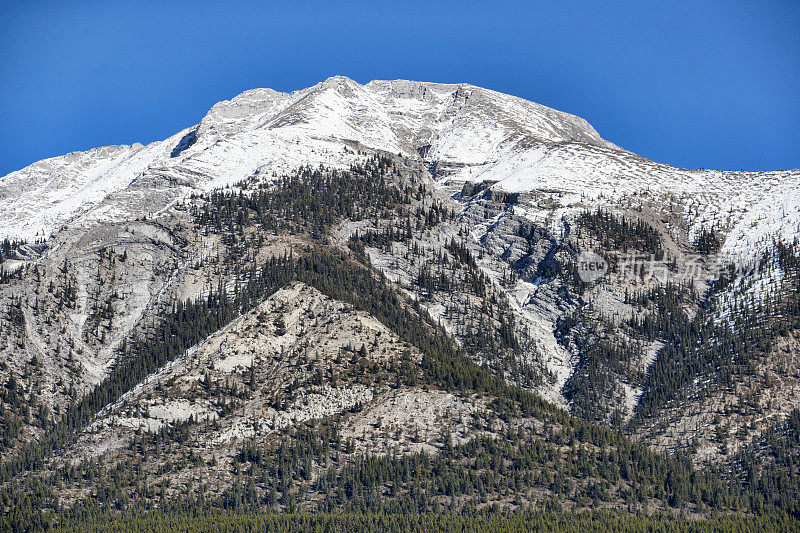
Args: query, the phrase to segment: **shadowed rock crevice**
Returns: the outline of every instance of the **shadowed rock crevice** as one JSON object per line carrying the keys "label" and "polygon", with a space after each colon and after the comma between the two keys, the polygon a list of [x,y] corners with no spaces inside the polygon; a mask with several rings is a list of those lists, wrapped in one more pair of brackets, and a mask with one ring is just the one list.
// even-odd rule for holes
{"label": "shadowed rock crevice", "polygon": [[172,151],[170,155],[173,158],[177,157],[183,152],[196,143],[197,139],[197,128],[184,135],[176,146]]}

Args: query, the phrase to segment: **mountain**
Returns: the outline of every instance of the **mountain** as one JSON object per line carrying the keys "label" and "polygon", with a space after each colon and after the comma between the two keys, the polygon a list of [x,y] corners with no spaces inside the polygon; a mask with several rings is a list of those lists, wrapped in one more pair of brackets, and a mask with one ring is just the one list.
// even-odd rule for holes
{"label": "mountain", "polygon": [[706,518],[717,512],[782,512],[798,517],[797,413],[800,369],[798,365],[800,170],[749,172],[680,169],[646,160],[603,139],[584,119],[480,87],[393,80],[361,84],[339,76],[291,94],[257,88],[215,105],[199,123],[155,144],[99,148],[44,160],[0,178],[0,364],[3,500],[11,524],[78,521],[111,510],[197,505],[204,509],[410,513],[593,508],[660,510]]}
{"label": "mountain", "polygon": [[[302,164],[349,165],[341,150],[350,143],[414,157],[424,150],[428,164],[454,168],[483,165],[500,149],[507,150],[533,142],[583,142],[602,147],[617,148],[602,139],[584,120],[525,101],[476,87],[397,81],[390,82],[376,81],[362,86],[345,77],[334,77],[312,87],[287,94],[267,89],[256,89],[215,105],[198,125],[185,130],[164,141],[151,144],[102,148],[41,161],[2,178],[2,211],[5,221],[2,236],[33,238],[38,231],[47,235],[77,217],[92,220],[113,220],[144,208],[155,212],[191,188],[205,191],[241,180],[255,172],[286,172]],[[140,196],[164,188],[144,201]]]}

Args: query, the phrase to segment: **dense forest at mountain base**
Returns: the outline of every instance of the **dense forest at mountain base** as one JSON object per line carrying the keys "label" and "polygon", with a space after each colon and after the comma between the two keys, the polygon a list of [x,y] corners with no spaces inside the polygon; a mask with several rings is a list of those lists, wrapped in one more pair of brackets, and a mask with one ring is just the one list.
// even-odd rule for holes
{"label": "dense forest at mountain base", "polygon": [[491,514],[481,513],[470,516],[455,516],[443,514],[406,515],[388,514],[280,514],[200,512],[185,511],[172,513],[129,513],[119,516],[97,516],[90,520],[68,522],[52,531],[60,533],[85,532],[132,533],[146,531],[159,531],[163,533],[192,533],[196,532],[239,533],[261,532],[270,533],[363,533],[379,531],[383,533],[403,533],[412,531],[418,533],[561,533],[590,531],[596,533],[649,533],[655,531],[689,533],[725,532],[729,533],[760,532],[790,533],[800,531],[800,522],[783,514],[762,515],[757,517],[728,515],[702,520],[696,520],[666,515],[638,515],[608,511],[574,513],[526,512],[511,515],[500,513]]}

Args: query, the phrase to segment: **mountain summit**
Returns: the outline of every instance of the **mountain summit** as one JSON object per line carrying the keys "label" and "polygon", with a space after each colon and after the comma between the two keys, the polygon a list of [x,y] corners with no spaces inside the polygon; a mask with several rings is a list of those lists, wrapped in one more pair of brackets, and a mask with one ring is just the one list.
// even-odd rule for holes
{"label": "mountain summit", "polygon": [[[466,84],[454,85],[405,81],[374,81],[362,86],[347,77],[335,76],[306,89],[284,94],[270,89],[254,89],[214,105],[200,123],[159,142],[99,148],[40,161],[0,179],[0,214],[4,221],[0,235],[31,238],[37,234],[49,235],[63,224],[94,209],[111,197],[131,187],[141,191],[141,181],[159,189],[178,187],[207,190],[243,179],[257,170],[283,172],[304,163],[341,165],[341,148],[349,143],[413,157],[423,154],[426,162],[441,169],[460,169],[484,165],[499,155],[539,143],[583,143],[615,150],[616,146],[603,140],[590,125],[580,118],[513,97]],[[106,220],[121,212],[153,212],[165,206],[161,193],[150,201],[107,203],[93,217]],[[171,200],[182,193],[169,190],[166,194]]]}

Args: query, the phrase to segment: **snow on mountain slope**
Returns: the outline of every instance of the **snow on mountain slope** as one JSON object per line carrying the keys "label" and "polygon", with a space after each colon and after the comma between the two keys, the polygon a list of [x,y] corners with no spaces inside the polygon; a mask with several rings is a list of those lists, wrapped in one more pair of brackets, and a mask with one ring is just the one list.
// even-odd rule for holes
{"label": "snow on mountain slope", "polygon": [[773,176],[773,173],[766,173],[758,183],[753,183],[750,196],[756,196],[758,188],[765,189],[751,205],[729,234],[723,248],[723,254],[729,257],[739,264],[746,264],[750,261],[759,260],[758,251],[767,248],[775,238],[789,242],[800,236],[800,173],[795,171],[788,176]]}
{"label": "snow on mountain slope", "polygon": [[466,181],[497,181],[495,187],[511,192],[538,190],[562,191],[562,206],[610,199],[621,202],[646,195],[654,199],[672,198],[678,202],[693,232],[714,224],[732,234],[723,251],[733,258],[749,256],[753,247],[776,232],[791,238],[798,234],[798,201],[799,171],[756,173],[683,170],[647,161],[602,139],[585,120],[515,97],[465,84],[453,85],[400,80],[373,81],[363,86],[339,75],[306,89],[287,93],[257,88],[215,105],[197,126],[188,128],[163,141],[150,144],[100,148],[45,160],[0,178],[0,237],[15,236],[31,239],[38,234],[49,235],[65,224],[87,224],[135,217],[160,210],[193,191],[229,185],[258,171],[267,176],[286,172],[304,164],[346,167],[358,158],[345,147],[355,145],[422,158],[439,184],[447,189]]}
{"label": "snow on mountain slope", "polygon": [[701,228],[715,227],[729,234],[722,252],[724,257],[736,262],[745,262],[776,237],[790,241],[800,233],[800,170],[764,172],[733,172],[679,169],[647,160],[629,152],[576,143],[539,144],[521,151],[511,150],[498,156],[496,161],[471,169],[470,175],[459,174],[458,178],[476,182],[489,181],[497,182],[493,187],[509,192],[560,191],[561,205],[565,207],[579,203],[583,205],[638,204],[644,201],[668,205],[672,202],[682,211],[693,238]]}
{"label": "snow on mountain slope", "polygon": [[2,227],[0,233],[30,238],[41,230],[50,233],[54,226],[85,205],[101,200],[112,190],[122,187],[124,179],[133,179],[136,171],[128,172],[130,159],[143,149],[141,145],[136,144],[129,146],[112,146],[93,149],[86,152],[77,152],[37,162],[24,169],[5,176],[0,182],[0,212],[2,216]]}
{"label": "snow on mountain slope", "polygon": [[[447,85],[405,81],[375,82],[362,86],[345,77],[334,77],[312,87],[286,94],[268,89],[255,89],[215,105],[198,126],[184,130],[166,140],[143,146],[104,147],[41,161],[0,179],[0,237],[15,236],[31,239],[38,234],[49,235],[66,223],[80,219],[87,222],[134,216],[162,208],[163,186],[148,199],[142,199],[143,184],[158,183],[177,190],[170,197],[177,197],[195,189],[206,190],[238,181],[258,170],[284,172],[306,163],[346,166],[353,160],[342,153],[345,144],[355,142],[372,148],[415,156],[418,149],[428,144],[429,159],[440,159],[455,165],[481,163],[491,157],[497,146],[527,139],[587,142],[609,147],[584,120],[519,99],[468,85]],[[132,203],[122,194],[114,207],[113,195],[132,187],[141,201]],[[191,133],[194,142],[180,150],[175,148]],[[96,206],[100,211],[85,216]]]}
{"label": "snow on mountain slope", "polygon": [[553,142],[580,142],[614,149],[616,146],[602,139],[592,127],[583,119],[508,95],[469,85],[447,85],[396,80],[392,81],[372,81],[365,86],[376,94],[379,101],[388,109],[402,137],[411,139],[417,149],[428,145],[426,160],[462,165],[481,164],[494,159],[501,148],[514,146],[530,140]]}

